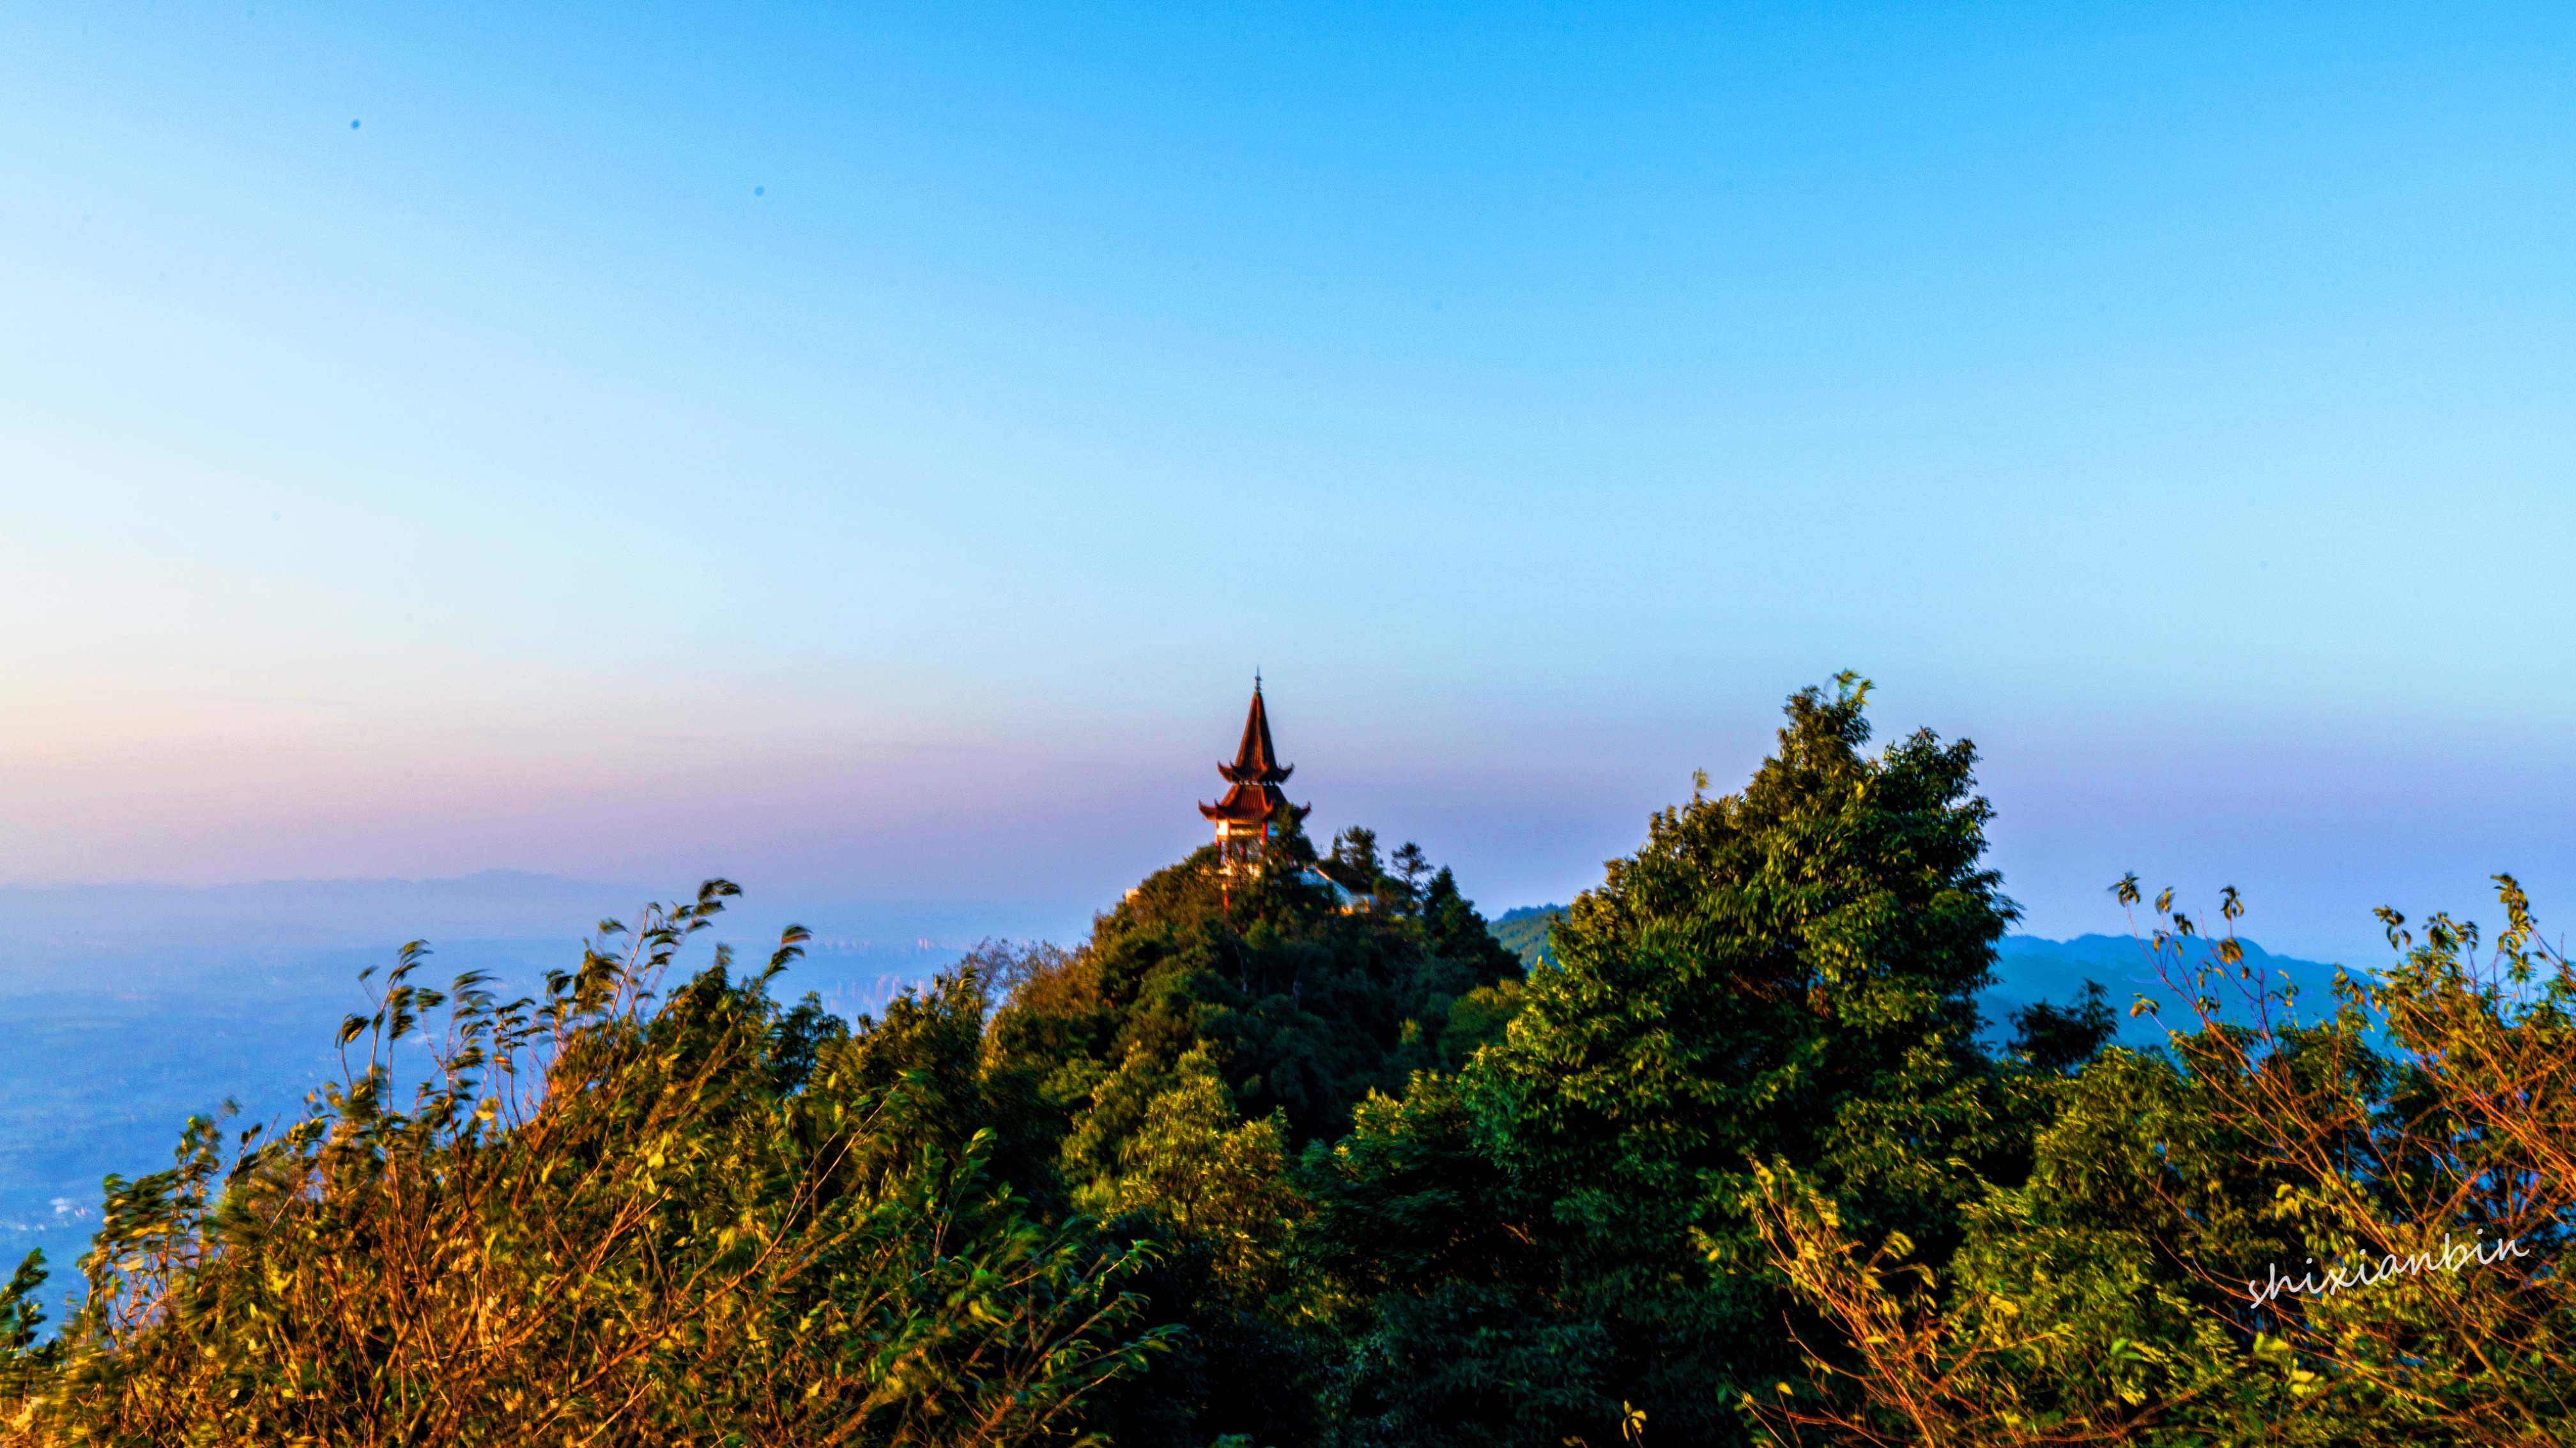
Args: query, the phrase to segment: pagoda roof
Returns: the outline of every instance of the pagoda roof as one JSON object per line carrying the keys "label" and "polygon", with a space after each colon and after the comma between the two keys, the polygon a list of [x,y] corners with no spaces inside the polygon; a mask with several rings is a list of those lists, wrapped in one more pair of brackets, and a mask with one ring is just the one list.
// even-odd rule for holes
{"label": "pagoda roof", "polygon": [[[1232,765],[1219,765],[1219,772],[1225,779],[1239,784],[1273,785],[1286,781],[1293,772],[1293,765],[1279,765],[1273,744],[1260,685],[1257,681],[1237,757]],[[1228,800],[1236,796],[1230,791]]]}
{"label": "pagoda roof", "polygon": [[1198,806],[1203,816],[1209,820],[1248,825],[1262,823],[1286,811],[1287,799],[1275,783],[1236,782],[1218,804]]}

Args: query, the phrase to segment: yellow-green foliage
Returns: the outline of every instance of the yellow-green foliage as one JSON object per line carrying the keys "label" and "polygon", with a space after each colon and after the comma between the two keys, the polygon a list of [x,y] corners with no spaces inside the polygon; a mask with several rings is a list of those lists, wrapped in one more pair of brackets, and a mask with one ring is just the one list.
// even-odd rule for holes
{"label": "yellow-green foliage", "polygon": [[[1286,1179],[1285,1129],[1279,1115],[1243,1122],[1205,1044],[1182,1055],[1168,1085],[1151,1092],[1132,1126],[1115,1145],[1117,1167],[1075,1190],[1076,1205],[1103,1219],[1137,1211],[1160,1212],[1182,1241],[1205,1243],[1212,1252],[1214,1274],[1242,1307],[1255,1307],[1285,1287],[1281,1262],[1294,1222],[1304,1215],[1302,1200]],[[1101,1154],[1096,1121],[1085,1119],[1068,1141],[1069,1157],[1078,1161]],[[1140,1049],[1101,1094],[1105,1105],[1118,1101],[1128,1077],[1146,1075],[1146,1057]]]}
{"label": "yellow-green foliage", "polygon": [[[229,1159],[213,1123],[193,1122],[173,1171],[111,1186],[107,1226],[82,1264],[88,1292],[56,1344],[0,1343],[1,1436],[25,1444],[1015,1444],[1051,1436],[1084,1390],[1139,1369],[1159,1337],[1125,1330],[1140,1304],[1121,1283],[1145,1263],[1079,1222],[1042,1228],[982,1177],[990,1136],[942,1131],[937,1092],[921,1072],[864,1082],[865,1051],[812,1052],[811,1079],[795,1080],[764,985],[797,951],[794,930],[765,974],[736,985],[723,962],[656,1005],[650,991],[682,939],[709,922],[732,887],[713,881],[695,902],[653,912],[628,948],[555,975],[543,1000],[498,1004],[473,976],[445,995],[410,984],[422,952],[408,949],[374,1018],[350,1018],[341,1042],[370,1052],[303,1120],[271,1140],[241,1132]],[[439,1004],[452,1005],[449,1032],[406,1111],[394,1109],[393,1049]]]}
{"label": "yellow-green foliage", "polygon": [[[2420,943],[2385,911],[2398,964],[2370,978],[2341,978],[2331,1005],[2304,1008],[2292,989],[2254,977],[2231,939],[2207,941],[2162,898],[2153,956],[2199,1012],[2195,1029],[2175,1034],[2169,1056],[2113,1051],[2045,1089],[2051,1098],[2026,1182],[1988,1185],[1966,1212],[1966,1240],[1936,1273],[1904,1240],[1863,1241],[1802,1172],[1781,1161],[1762,1173],[1755,1208],[1774,1261],[1815,1317],[1804,1378],[1742,1396],[1779,1443],[2309,1445],[2564,1443],[2576,1438],[2576,1295],[2559,1266],[2576,1209],[2576,967],[2541,943],[2519,884],[2497,876],[2509,924],[2487,966],[2475,961],[2476,928],[2437,915]],[[2333,1291],[2267,1292],[2282,1277],[2320,1289],[2332,1273]]]}

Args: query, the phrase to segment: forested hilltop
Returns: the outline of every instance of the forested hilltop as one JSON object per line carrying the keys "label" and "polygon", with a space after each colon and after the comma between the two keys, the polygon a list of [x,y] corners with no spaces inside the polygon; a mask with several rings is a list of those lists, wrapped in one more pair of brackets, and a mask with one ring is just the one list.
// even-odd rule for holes
{"label": "forested hilltop", "polygon": [[2540,941],[2519,887],[2499,876],[2507,925],[2483,955],[2475,926],[2385,914],[2394,964],[2321,1000],[2274,986],[2233,938],[2233,892],[2210,930],[2122,882],[2188,1012],[2160,1047],[2125,1048],[2103,994],[2017,1008],[1998,1037],[1976,1009],[2015,909],[1987,866],[1972,747],[1922,733],[1870,752],[1862,681],[1793,696],[1777,749],[1740,792],[1676,804],[1536,941],[1499,942],[1448,871],[1354,829],[1319,850],[1289,818],[1258,873],[1225,874],[1210,849],[1146,879],[1074,948],[993,945],[876,1015],[844,1021],[791,991],[801,931],[758,967],[671,968],[735,891],[723,882],[603,934],[535,999],[502,1001],[472,973],[434,991],[415,948],[383,980],[382,1009],[342,1026],[347,1079],[278,1132],[193,1123],[171,1172],[108,1185],[105,1222],[56,1336],[39,1342],[44,1263],[31,1258],[0,1298],[0,1439],[10,1443],[1114,1444],[1129,1448],[1625,1444],[2301,1444],[2560,1442],[2571,1436],[2568,1290],[2554,1269],[2576,1186],[2576,974]]}

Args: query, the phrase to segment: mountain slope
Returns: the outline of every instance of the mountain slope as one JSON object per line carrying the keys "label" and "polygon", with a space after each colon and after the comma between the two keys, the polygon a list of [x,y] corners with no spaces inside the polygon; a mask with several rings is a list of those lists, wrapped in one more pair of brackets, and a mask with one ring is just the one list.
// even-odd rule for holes
{"label": "mountain slope", "polygon": [[1564,915],[1566,907],[1554,904],[1516,908],[1493,920],[1489,928],[1496,939],[1520,958],[1525,968],[1534,967],[1551,958],[1548,944],[1549,934],[1556,920]]}

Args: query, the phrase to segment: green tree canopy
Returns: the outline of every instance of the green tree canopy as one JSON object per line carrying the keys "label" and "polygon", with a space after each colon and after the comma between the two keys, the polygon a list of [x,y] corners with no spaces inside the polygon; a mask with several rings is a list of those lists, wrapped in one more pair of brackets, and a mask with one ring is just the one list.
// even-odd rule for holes
{"label": "green tree canopy", "polygon": [[[1379,1289],[1379,1330],[1350,1368],[1354,1403],[1384,1441],[1551,1444],[1572,1436],[1610,1442],[1627,1412],[1644,1409],[1659,1433],[1705,1442],[1737,1432],[1724,1387],[1786,1364],[1778,1294],[1746,1206],[1761,1163],[1793,1162],[1868,1221],[1931,1241],[1955,1238],[1960,1156],[1994,1151],[1992,1065],[1978,1047],[1974,993],[1988,983],[1995,945],[2016,913],[1981,860],[1989,806],[1973,794],[1974,748],[1919,733],[1874,756],[1864,754],[1866,683],[1849,677],[1791,698],[1778,748],[1739,795],[1694,798],[1651,819],[1646,844],[1575,901],[1503,1038],[1476,1054],[1456,1083],[1457,1108],[1363,1112],[1351,1143],[1308,1159],[1331,1261],[1356,1290]],[[1493,1213],[1525,1247],[1510,1273],[1466,1269],[1422,1244],[1475,1240],[1474,1216]],[[1413,1272],[1356,1271],[1378,1242]],[[1425,1080],[1412,1093],[1439,1101],[1452,1087]],[[1530,1249],[1548,1254],[1544,1279],[1526,1266]],[[1470,1165],[1459,1132],[1490,1165]]]}

